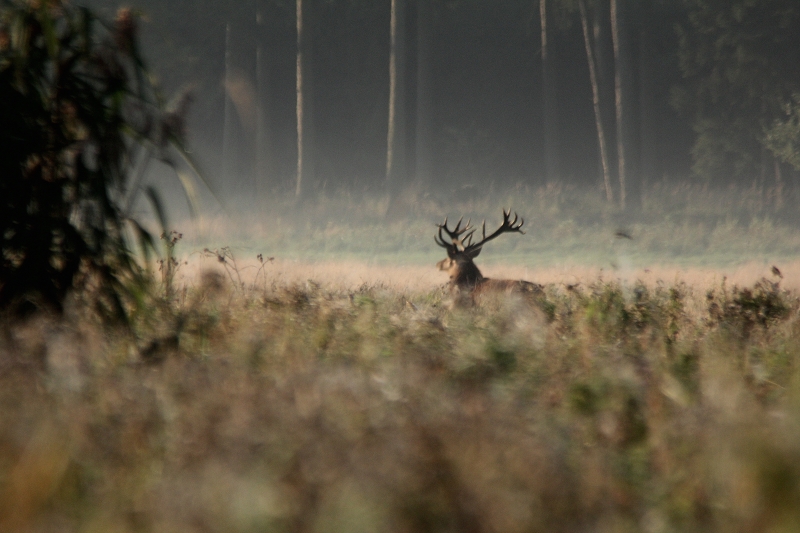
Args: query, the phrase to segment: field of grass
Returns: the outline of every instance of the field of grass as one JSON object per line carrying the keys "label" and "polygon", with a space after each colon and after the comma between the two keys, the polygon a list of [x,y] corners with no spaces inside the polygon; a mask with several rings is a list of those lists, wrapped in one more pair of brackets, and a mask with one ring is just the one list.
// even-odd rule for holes
{"label": "field of grass", "polygon": [[[387,265],[425,265],[440,259],[442,251],[432,242],[436,227],[447,215],[452,222],[462,216],[478,222],[485,219],[489,228],[500,223],[502,208],[511,208],[525,219],[526,236],[506,236],[491,243],[480,257],[480,263],[546,268],[580,265],[612,269],[630,266],[641,268],[657,265],[721,267],[749,261],[775,262],[796,259],[800,248],[800,212],[795,208],[800,202],[800,189],[784,189],[778,197],[775,190],[754,188],[712,189],[697,185],[663,184],[648,186],[638,213],[625,214],[604,202],[599,190],[554,185],[540,188],[522,187],[485,192],[475,189],[443,193],[408,190],[389,201],[385,194],[341,190],[329,192],[298,205],[289,195],[278,195],[258,201],[251,200],[228,206],[228,210],[194,223],[188,221],[176,223],[187,236],[184,246],[195,248],[229,246],[241,256],[254,258],[257,253],[289,260],[358,260]],[[633,239],[615,238],[617,230],[622,230]]]}
{"label": "field of grass", "polygon": [[[800,530],[800,300],[793,289],[792,246],[798,239],[792,212],[735,204],[737,195],[719,193],[705,212],[699,191],[682,192],[685,206],[628,219],[598,207],[558,204],[581,200],[574,191],[544,190],[452,205],[446,212],[498,219],[501,205],[510,205],[530,219],[526,237],[500,239],[484,252],[490,269],[504,260],[534,273],[572,265],[605,269],[572,282],[544,279],[545,295],[531,299],[502,298],[473,308],[451,308],[441,273],[423,274],[442,253],[432,244],[433,226],[444,214],[435,198],[416,197],[405,216],[392,221],[386,201],[365,202],[334,195],[297,213],[287,205],[264,210],[264,220],[223,233],[218,224],[178,245],[175,256],[182,261],[171,292],[155,282],[131,307],[130,329],[101,322],[83,297],[74,298],[62,319],[44,314],[0,325],[0,531],[23,532],[792,532]],[[781,264],[783,279],[766,269],[763,279],[743,284],[718,276],[697,284],[638,270],[623,280],[610,262],[624,256],[651,266],[667,256],[680,266],[677,229],[698,227],[685,261],[719,248],[727,252],[696,265],[734,265],[746,260]],[[293,268],[297,259],[353,262],[340,277]],[[237,262],[193,250],[228,245]],[[635,251],[604,251],[602,247],[645,246],[641,257]],[[563,252],[577,245],[574,257],[545,251],[545,242]],[[619,227],[631,232],[634,241],[612,239]],[[359,278],[353,265],[382,266]],[[263,267],[250,256],[258,253],[277,258]],[[579,249],[603,239],[596,256]]]}

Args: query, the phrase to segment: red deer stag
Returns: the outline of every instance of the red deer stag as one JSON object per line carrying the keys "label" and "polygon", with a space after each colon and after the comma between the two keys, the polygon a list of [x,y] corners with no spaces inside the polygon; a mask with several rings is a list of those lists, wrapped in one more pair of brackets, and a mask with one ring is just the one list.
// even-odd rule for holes
{"label": "red deer stag", "polygon": [[[509,219],[511,212],[503,209],[503,222],[499,228],[489,236],[486,235],[485,219],[482,228],[482,240],[472,243],[475,230],[469,222],[462,227],[463,218],[459,220],[454,229],[448,229],[447,217],[442,224],[438,224],[439,231],[435,238],[436,243],[447,250],[448,257],[437,263],[439,270],[448,272],[450,279],[450,287],[459,302],[470,301],[474,302],[483,295],[489,293],[541,293],[542,287],[537,284],[521,280],[498,280],[485,278],[473,261],[480,253],[484,244],[504,233],[514,232],[524,234],[521,228],[525,222],[514,213],[514,220]],[[447,234],[451,242],[445,239],[443,232]]]}

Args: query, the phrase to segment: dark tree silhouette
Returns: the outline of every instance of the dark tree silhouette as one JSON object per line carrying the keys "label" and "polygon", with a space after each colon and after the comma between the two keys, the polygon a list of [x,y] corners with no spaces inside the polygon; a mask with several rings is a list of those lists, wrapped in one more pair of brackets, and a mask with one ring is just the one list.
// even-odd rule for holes
{"label": "dark tree silhouette", "polygon": [[[53,0],[44,2],[4,2],[0,17],[0,240],[0,307],[14,306],[17,310],[31,309],[30,304],[47,305],[59,310],[67,293],[76,286],[100,287],[98,303],[109,316],[125,317],[124,299],[129,285],[139,274],[126,233],[127,215],[120,202],[130,191],[131,160],[136,159],[136,150],[142,147],[167,159],[167,148],[171,145],[181,148],[188,97],[181,100],[172,112],[162,111],[159,94],[150,83],[137,43],[137,22],[130,10],[121,10],[111,26],[101,23],[90,10]],[[153,238],[134,221],[133,226],[146,250],[153,249]]]}

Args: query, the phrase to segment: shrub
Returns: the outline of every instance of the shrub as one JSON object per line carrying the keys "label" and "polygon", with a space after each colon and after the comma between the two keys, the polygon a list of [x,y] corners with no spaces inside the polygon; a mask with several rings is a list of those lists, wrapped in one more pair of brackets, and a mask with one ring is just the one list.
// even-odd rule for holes
{"label": "shrub", "polygon": [[[2,0],[0,11],[0,204],[0,237],[3,246],[0,261],[0,308],[12,306],[17,310],[29,309],[32,302],[60,309],[67,291],[80,284],[99,288],[105,310],[117,315],[124,313],[123,298],[126,283],[138,275],[138,268],[130,253],[126,213],[119,205],[128,191],[130,168],[139,148],[162,150],[180,144],[187,99],[172,114],[163,111],[158,94],[150,83],[137,44],[137,23],[130,10],[121,10],[113,24],[103,24],[91,11],[57,0],[30,2]],[[142,245],[154,246],[152,237],[134,222],[133,227]]]}

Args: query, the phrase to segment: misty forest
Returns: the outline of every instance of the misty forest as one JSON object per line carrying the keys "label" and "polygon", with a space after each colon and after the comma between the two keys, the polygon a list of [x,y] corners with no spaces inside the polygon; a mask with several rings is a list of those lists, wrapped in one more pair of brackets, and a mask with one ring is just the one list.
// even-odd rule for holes
{"label": "misty forest", "polygon": [[180,532],[621,533],[800,532],[800,186],[800,3],[796,0],[238,0],[0,0],[0,533]]}

